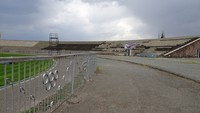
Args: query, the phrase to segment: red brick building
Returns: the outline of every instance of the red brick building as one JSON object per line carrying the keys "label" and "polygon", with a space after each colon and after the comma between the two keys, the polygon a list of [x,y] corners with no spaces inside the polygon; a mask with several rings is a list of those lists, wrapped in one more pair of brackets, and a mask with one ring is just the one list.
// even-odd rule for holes
{"label": "red brick building", "polygon": [[196,39],[183,45],[179,47],[164,54],[163,56],[166,57],[180,58],[185,57],[200,58],[200,37],[197,37]]}

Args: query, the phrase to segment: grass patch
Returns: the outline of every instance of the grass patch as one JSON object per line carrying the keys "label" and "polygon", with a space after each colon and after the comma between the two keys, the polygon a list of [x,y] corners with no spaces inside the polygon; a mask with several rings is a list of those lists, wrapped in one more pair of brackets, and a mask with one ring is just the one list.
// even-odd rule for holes
{"label": "grass patch", "polygon": [[13,53],[0,53],[0,57],[16,57],[29,56],[34,56],[30,54],[25,54]]}
{"label": "grass patch", "polygon": [[[6,69],[6,77],[9,82],[10,81],[10,83],[12,83],[16,82],[20,80],[24,80],[24,78],[28,79],[29,78],[35,76],[33,75],[38,75],[40,73],[44,71],[47,71],[53,64],[53,60],[46,60],[42,61],[36,61],[20,62],[16,63],[4,64],[0,64],[0,86],[3,86],[4,84],[4,74],[5,76],[4,70]],[[13,73],[12,72],[12,66],[13,68]],[[7,85],[9,85],[9,83],[8,81]],[[13,75],[13,79],[12,76],[12,74]],[[6,64],[6,67],[5,66]]]}
{"label": "grass patch", "polygon": [[100,67],[98,66],[97,65],[95,72],[97,74],[101,73],[102,71]]}
{"label": "grass patch", "polygon": [[182,63],[189,64],[200,64],[200,62],[192,61],[182,61]]}
{"label": "grass patch", "polygon": [[[49,69],[53,64],[53,60],[45,60],[43,61],[32,61],[22,62],[12,63],[4,64],[0,64],[0,86],[3,86],[4,84],[4,74],[5,76],[4,70],[6,69],[6,78],[8,82],[7,84],[13,83],[20,80],[24,80],[24,77],[28,78],[33,77],[33,76],[38,74]],[[11,53],[0,53],[0,57],[15,57],[30,56],[34,56],[30,54],[25,54]],[[12,66],[13,68],[13,73],[12,72]],[[13,79],[12,77],[12,73],[13,75]],[[6,68],[5,67],[6,64]],[[35,69],[34,67],[35,65]]]}

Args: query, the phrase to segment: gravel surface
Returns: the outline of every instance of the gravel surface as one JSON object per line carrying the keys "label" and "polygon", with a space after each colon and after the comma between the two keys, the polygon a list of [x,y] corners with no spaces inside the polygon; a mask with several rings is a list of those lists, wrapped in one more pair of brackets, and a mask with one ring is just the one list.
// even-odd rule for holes
{"label": "gravel surface", "polygon": [[200,84],[163,72],[156,70],[143,66],[136,65],[129,63],[111,60],[103,59],[98,59],[98,65],[100,69],[100,72],[92,77],[92,80],[86,83],[84,87],[77,93],[77,97],[79,101],[75,101],[78,103],[70,103],[66,101],[53,113],[200,113]]}
{"label": "gravel surface", "polygon": [[181,58],[177,59],[173,58],[154,58],[136,57],[118,56],[100,56],[100,57],[113,59],[126,61],[135,63],[142,64],[150,66],[173,73],[174,74],[187,78],[200,83],[200,58]]}

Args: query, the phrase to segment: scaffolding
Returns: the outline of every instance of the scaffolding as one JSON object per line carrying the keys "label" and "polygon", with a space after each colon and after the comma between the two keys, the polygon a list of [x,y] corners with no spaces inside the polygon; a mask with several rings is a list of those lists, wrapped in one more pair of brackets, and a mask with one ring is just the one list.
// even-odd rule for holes
{"label": "scaffolding", "polygon": [[49,36],[49,46],[57,46],[59,44],[59,40],[58,33],[50,33]]}

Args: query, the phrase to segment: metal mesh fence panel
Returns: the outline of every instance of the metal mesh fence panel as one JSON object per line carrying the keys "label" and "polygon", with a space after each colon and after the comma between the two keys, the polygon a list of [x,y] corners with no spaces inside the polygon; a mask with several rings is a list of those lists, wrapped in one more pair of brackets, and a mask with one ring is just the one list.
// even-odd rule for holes
{"label": "metal mesh fence panel", "polygon": [[0,104],[1,106],[0,113],[47,113],[52,112],[60,105],[71,95],[83,85],[86,81],[90,79],[90,77],[94,72],[96,68],[96,55],[92,53],[87,54],[77,54],[54,56],[49,56],[47,57],[43,56],[11,58],[0,58]]}

